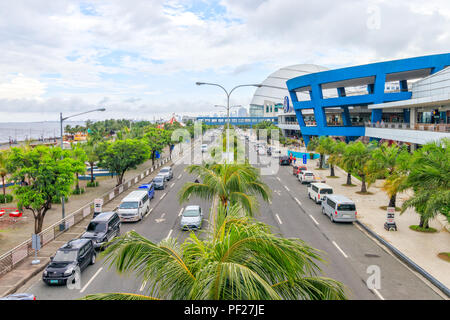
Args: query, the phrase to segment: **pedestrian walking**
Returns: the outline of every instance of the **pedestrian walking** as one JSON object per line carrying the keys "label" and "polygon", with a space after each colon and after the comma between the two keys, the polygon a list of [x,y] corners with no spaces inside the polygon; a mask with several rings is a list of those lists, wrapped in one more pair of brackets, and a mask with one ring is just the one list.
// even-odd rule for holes
{"label": "pedestrian walking", "polygon": [[296,157],[293,157],[294,165],[296,164]]}

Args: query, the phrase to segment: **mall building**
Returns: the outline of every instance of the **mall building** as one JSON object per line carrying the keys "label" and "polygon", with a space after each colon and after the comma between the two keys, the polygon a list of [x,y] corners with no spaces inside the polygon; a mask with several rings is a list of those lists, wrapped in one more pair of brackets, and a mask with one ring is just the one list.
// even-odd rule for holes
{"label": "mall building", "polygon": [[256,91],[250,106],[250,116],[255,111],[262,115],[278,115],[278,125],[286,136],[302,136],[307,144],[312,136],[332,136],[351,141],[359,138],[395,141],[414,146],[450,136],[450,53],[390,61],[330,70],[324,67],[313,65],[298,65],[282,68],[269,76]]}

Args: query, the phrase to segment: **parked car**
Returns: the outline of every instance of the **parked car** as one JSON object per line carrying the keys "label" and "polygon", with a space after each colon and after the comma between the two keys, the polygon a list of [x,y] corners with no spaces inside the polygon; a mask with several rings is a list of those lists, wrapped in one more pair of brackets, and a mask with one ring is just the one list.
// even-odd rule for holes
{"label": "parked car", "polygon": [[308,170],[304,171],[300,174],[298,176],[299,180],[302,184],[314,182],[314,173],[311,171],[306,171]]}
{"label": "parked car", "polygon": [[167,181],[171,180],[173,177],[173,172],[171,167],[164,167],[160,170],[159,175],[163,175]]}
{"label": "parked car", "polygon": [[55,255],[51,257],[51,261],[44,270],[43,275],[43,280],[47,285],[56,284],[67,284],[68,281],[74,281],[75,277],[75,273],[83,271],[88,265],[96,263],[96,254],[92,239],[81,238],[79,239],[74,239],[68,242],[56,251]]}
{"label": "parked car", "polygon": [[308,187],[308,197],[313,200],[314,200],[316,204],[320,204],[323,200],[324,196],[326,197],[326,195],[333,194],[333,188],[330,186],[326,184],[313,182]]}
{"label": "parked car", "polygon": [[306,166],[300,165],[302,166],[297,166],[297,173],[295,174],[298,178],[298,175],[302,173],[303,171],[307,171],[308,170]]}
{"label": "parked car", "polygon": [[189,229],[200,229],[202,225],[203,214],[200,206],[196,205],[188,205],[184,210],[182,214],[180,222],[180,226],[182,230]]}
{"label": "parked car", "polygon": [[93,243],[95,249],[104,249],[104,244],[108,242],[114,238],[120,235],[120,218],[116,212],[103,212],[93,219],[91,221],[87,227],[85,233],[80,238],[92,239]]}
{"label": "parked car", "polygon": [[117,212],[119,216],[121,221],[138,221],[142,220],[143,216],[148,212],[150,207],[148,193],[144,190],[139,190],[137,191],[133,191],[124,198],[121,202],[118,208]]}
{"label": "parked car", "polygon": [[321,206],[322,208],[322,213],[328,216],[332,222],[351,222],[356,221],[357,214],[355,202],[342,195],[326,195],[326,198],[322,202]]}
{"label": "parked car", "polygon": [[290,165],[290,160],[289,156],[281,156],[279,159],[279,164],[282,165]]}
{"label": "parked car", "polygon": [[166,180],[164,176],[158,174],[153,180],[153,184],[155,189],[160,190],[164,190],[166,185]]}
{"label": "parked car", "polygon": [[154,192],[155,188],[153,182],[151,181],[145,184],[141,184],[138,188],[139,189],[146,189],[148,193],[148,194],[150,200],[154,198]]}

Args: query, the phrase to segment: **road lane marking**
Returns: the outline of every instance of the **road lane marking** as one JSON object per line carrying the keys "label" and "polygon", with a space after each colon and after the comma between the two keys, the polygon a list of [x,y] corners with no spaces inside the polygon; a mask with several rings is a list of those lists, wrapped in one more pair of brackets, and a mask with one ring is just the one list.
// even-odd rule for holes
{"label": "road lane marking", "polygon": [[153,208],[150,208],[148,212],[146,212],[148,213],[143,216],[145,217],[150,214],[153,210]]}
{"label": "road lane marking", "polygon": [[345,258],[349,258],[348,257],[343,250],[339,247],[335,241],[332,241],[332,242],[334,245],[341,253]]}
{"label": "road lane marking", "polygon": [[171,184],[170,188],[172,188],[175,184],[175,182]]}
{"label": "road lane marking", "polygon": [[171,235],[173,231],[173,230],[172,228],[169,232],[169,233],[165,239],[167,240]]}
{"label": "road lane marking", "polygon": [[89,285],[95,278],[103,269],[103,267],[100,267],[97,271],[86,284],[80,291],[80,293],[83,293]]}
{"label": "road lane marking", "polygon": [[277,219],[278,219],[279,224],[280,224],[281,226],[282,222],[278,214],[275,214]]}
{"label": "road lane marking", "polygon": [[269,203],[271,206],[272,202],[269,198]]}
{"label": "road lane marking", "polygon": [[295,201],[301,206],[302,206],[301,202],[295,197],[294,196]]}
{"label": "road lane marking", "polygon": [[310,214],[309,216],[310,216],[313,221],[314,221],[316,225],[320,225],[319,224],[314,217]]}
{"label": "road lane marking", "polygon": [[277,177],[278,181],[282,182],[281,181],[281,180],[277,175],[276,179]]}
{"label": "road lane marking", "polygon": [[181,208],[181,209],[178,216],[181,216],[182,212],[183,212],[184,208]]}
{"label": "road lane marking", "polygon": [[377,289],[371,289],[381,300],[385,300],[383,296],[381,295]]}
{"label": "road lane marking", "polygon": [[286,186],[283,187],[289,192],[291,190]]}
{"label": "road lane marking", "polygon": [[160,198],[160,200],[164,198],[167,193],[164,193]]}
{"label": "road lane marking", "polygon": [[182,175],[181,173],[178,177],[178,179],[181,179]]}

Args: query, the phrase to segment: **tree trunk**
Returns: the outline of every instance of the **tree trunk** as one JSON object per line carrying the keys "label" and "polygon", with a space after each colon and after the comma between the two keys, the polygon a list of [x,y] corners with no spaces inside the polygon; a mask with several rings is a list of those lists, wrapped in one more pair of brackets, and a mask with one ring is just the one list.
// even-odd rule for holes
{"label": "tree trunk", "polygon": [[76,176],[76,190],[78,191],[80,189],[79,182],[79,175],[77,171]]}
{"label": "tree trunk", "polygon": [[350,185],[352,184],[351,177],[351,173],[347,173],[347,183],[345,184]]}
{"label": "tree trunk", "polygon": [[426,228],[426,229],[429,228],[428,221],[428,219],[424,218],[421,214],[420,218],[420,222],[419,227]]}
{"label": "tree trunk", "polygon": [[319,167],[321,170],[323,167],[323,154],[320,154]]}
{"label": "tree trunk", "polygon": [[389,205],[387,206],[391,207],[394,207],[395,209],[396,205],[396,194],[392,195],[390,198]]}
{"label": "tree trunk", "polygon": [[334,177],[335,175],[334,165],[330,164],[330,176]]}
{"label": "tree trunk", "polygon": [[365,175],[360,175],[361,177],[361,183],[362,183],[360,192],[362,193],[366,193],[367,192],[365,180]]}
{"label": "tree trunk", "polygon": [[94,183],[94,178],[93,167],[93,163],[89,164],[91,165],[90,172],[91,170],[91,183]]}
{"label": "tree trunk", "polygon": [[152,154],[152,166],[154,166],[155,155],[155,151],[153,149]]}

